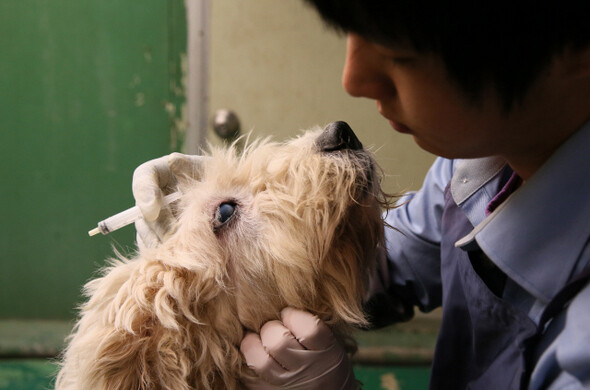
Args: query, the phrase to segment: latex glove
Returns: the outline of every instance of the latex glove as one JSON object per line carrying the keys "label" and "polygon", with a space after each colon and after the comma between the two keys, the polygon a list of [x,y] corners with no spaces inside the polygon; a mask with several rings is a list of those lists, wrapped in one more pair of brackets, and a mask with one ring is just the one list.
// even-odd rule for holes
{"label": "latex glove", "polygon": [[260,377],[244,383],[249,390],[295,389],[308,390],[318,389],[325,390],[355,390],[360,388],[354,377],[352,366],[344,349],[338,342],[329,328],[317,317],[307,312],[291,308],[285,308],[281,313],[282,321],[269,321],[261,327],[260,335],[250,332],[245,336],[241,344],[241,350],[248,364]]}
{"label": "latex glove", "polygon": [[155,247],[160,243],[167,232],[174,217],[169,208],[163,208],[163,197],[177,190],[178,177],[182,176],[199,179],[202,162],[207,157],[177,153],[173,153],[144,163],[135,169],[133,176],[132,189],[136,203],[143,215],[143,219],[136,221],[135,225],[137,233],[137,243],[139,247]]}

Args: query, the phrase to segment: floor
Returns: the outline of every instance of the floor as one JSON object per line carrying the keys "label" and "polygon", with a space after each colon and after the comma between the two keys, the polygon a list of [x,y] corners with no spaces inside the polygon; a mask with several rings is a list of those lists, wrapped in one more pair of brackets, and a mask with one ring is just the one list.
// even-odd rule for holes
{"label": "floor", "polygon": [[[53,379],[58,367],[48,359],[0,359],[0,390],[35,390],[52,389]],[[428,367],[421,366],[413,367],[387,367],[355,365],[355,377],[362,382],[364,390],[411,390],[426,389],[428,385]]]}
{"label": "floor", "polygon": [[[440,317],[418,316],[409,323],[395,325],[378,331],[368,332],[361,332],[354,334],[360,348],[353,358],[356,378],[362,382],[364,390],[415,390],[428,388],[429,374],[429,364],[432,358]],[[32,320],[10,320],[0,320],[0,390],[37,390],[52,389],[54,378],[58,368],[53,359],[47,356],[56,356],[63,346],[63,340],[71,329],[72,323],[68,321]]]}

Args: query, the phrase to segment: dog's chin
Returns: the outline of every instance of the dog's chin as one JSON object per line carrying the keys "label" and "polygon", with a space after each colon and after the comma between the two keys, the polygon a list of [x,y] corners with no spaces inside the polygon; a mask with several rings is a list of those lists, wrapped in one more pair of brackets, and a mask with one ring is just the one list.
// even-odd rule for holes
{"label": "dog's chin", "polygon": [[378,176],[375,171],[376,167],[376,163],[371,156],[365,149],[354,151],[348,151],[354,154],[354,158],[357,160],[359,167],[359,173],[358,173],[355,186],[358,190],[358,192],[363,199],[368,196],[374,195],[375,191],[375,185],[379,185],[380,183],[375,183],[376,177]]}
{"label": "dog's chin", "polygon": [[366,168],[365,169],[366,185],[369,190],[371,190],[374,188],[375,172],[375,164],[373,160],[369,158],[368,159],[368,163]]}

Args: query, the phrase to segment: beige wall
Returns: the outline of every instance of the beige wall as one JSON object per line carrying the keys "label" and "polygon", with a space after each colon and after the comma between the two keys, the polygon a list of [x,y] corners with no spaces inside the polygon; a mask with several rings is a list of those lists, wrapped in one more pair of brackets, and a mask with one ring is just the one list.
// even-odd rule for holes
{"label": "beige wall", "polygon": [[[383,188],[392,192],[419,188],[425,173],[435,157],[418,148],[410,137],[397,134],[377,112],[373,101],[349,97],[341,87],[341,74],[345,53],[345,39],[325,28],[313,10],[305,6],[301,0],[213,0],[212,7],[210,56],[210,85],[209,118],[216,109],[227,108],[236,112],[241,120],[243,131],[253,130],[254,135],[272,134],[279,140],[295,135],[299,129],[338,120],[348,121],[365,146],[373,146],[380,163],[388,175]],[[208,139],[215,143],[216,136],[209,130]]]}

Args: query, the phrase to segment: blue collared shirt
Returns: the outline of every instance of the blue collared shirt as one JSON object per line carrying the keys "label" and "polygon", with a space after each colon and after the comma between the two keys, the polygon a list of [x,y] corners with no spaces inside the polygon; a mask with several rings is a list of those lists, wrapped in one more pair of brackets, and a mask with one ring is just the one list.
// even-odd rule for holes
{"label": "blue collared shirt", "polygon": [[[427,312],[441,305],[440,265],[441,219],[444,202],[443,193],[450,182],[453,198],[475,227],[471,233],[457,242],[457,246],[467,250],[478,246],[508,277],[502,298],[526,313],[537,324],[543,310],[556,293],[579,271],[590,265],[590,121],[567,140],[534,175],[486,217],[486,207],[503,186],[511,171],[501,159],[491,158],[468,160],[453,160],[437,159],[427,175],[422,189],[402,199],[401,206],[389,212],[386,218],[388,223],[404,234],[388,228],[386,236],[390,273],[389,278],[402,296]],[[530,382],[530,389],[575,389],[590,388],[590,284],[576,296],[568,308],[551,322],[538,348],[537,361]]]}

